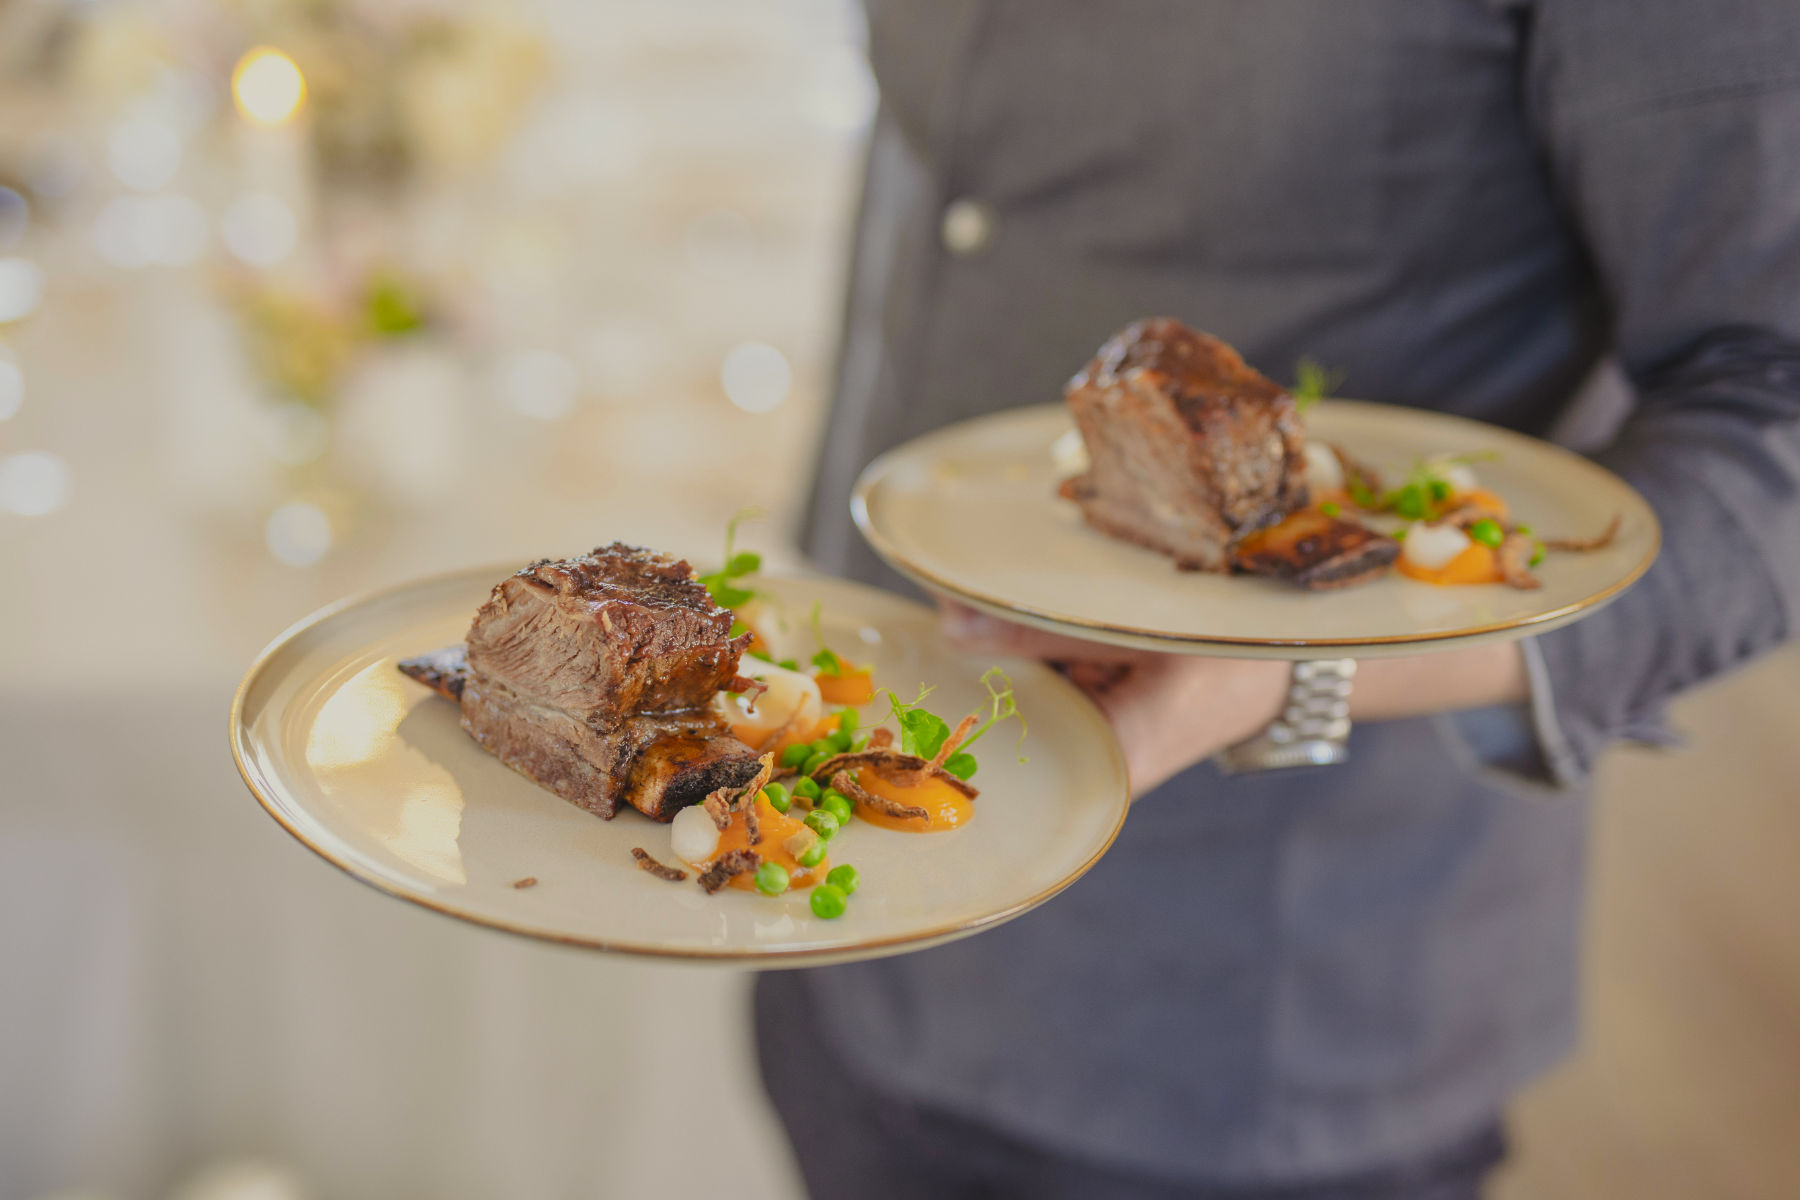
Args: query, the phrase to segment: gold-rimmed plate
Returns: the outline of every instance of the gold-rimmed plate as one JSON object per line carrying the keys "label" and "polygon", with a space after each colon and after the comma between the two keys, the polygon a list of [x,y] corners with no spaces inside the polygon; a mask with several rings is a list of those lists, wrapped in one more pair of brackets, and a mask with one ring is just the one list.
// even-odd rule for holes
{"label": "gold-rimmed plate", "polygon": [[[844,917],[828,921],[812,916],[805,891],[772,898],[730,889],[709,897],[693,882],[665,883],[638,869],[629,852],[635,845],[670,863],[669,829],[628,809],[603,822],[506,768],[463,733],[457,707],[397,672],[398,659],[462,640],[474,611],[508,569],[500,566],[434,578],[328,608],[281,635],[252,666],[234,700],[229,731],[238,768],[258,802],[293,836],[331,863],[377,889],[454,917],[518,934],[595,949],[760,966],[807,965],[897,953],[972,934],[1044,903],[1083,874],[1108,848],[1126,816],[1129,783],[1119,748],[1102,716],[1062,677],[1034,662],[1003,660],[1030,728],[1019,759],[1004,728],[983,741],[976,818],[960,830],[930,834],[896,833],[855,820],[837,836],[832,860],[857,865],[863,882]],[[940,642],[929,610],[885,592],[837,580],[779,578],[757,582],[806,639],[806,613],[819,602],[825,635],[833,647],[875,667],[875,680],[909,696],[922,683],[935,684],[931,707],[947,714],[973,711],[987,700],[978,676],[992,663],[959,655]],[[868,707],[864,725],[878,721],[881,707]]]}
{"label": "gold-rimmed plate", "polygon": [[1565,625],[1617,597],[1649,568],[1660,547],[1660,527],[1651,508],[1633,488],[1598,464],[1562,448],[1503,429],[1446,414],[1352,401],[1326,401],[1307,414],[1308,437],[1335,443],[1393,477],[1404,477],[1415,460],[1450,453],[1476,453],[1481,482],[1507,499],[1515,518],[1545,535],[1592,536],[1618,514],[1622,520],[1617,539],[1599,552],[1554,554],[1536,570],[1544,586],[1527,592],[1500,585],[1437,587],[1391,573],[1366,585],[1315,593],[1268,579],[1178,571],[1166,556],[1103,535],[1085,524],[1075,504],[1057,498],[1073,424],[1063,404],[1010,410],[947,427],[883,454],[861,474],[852,500],[856,523],[880,556],[922,586],[998,616],[1078,638],[1159,651],[1266,658],[1381,657],[1525,636]]}

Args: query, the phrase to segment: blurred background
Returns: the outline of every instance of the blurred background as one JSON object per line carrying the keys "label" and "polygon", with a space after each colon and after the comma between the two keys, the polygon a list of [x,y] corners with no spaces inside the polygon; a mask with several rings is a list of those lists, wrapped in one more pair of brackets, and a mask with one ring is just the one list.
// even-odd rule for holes
{"label": "blurred background", "polygon": [[[794,1197],[797,1178],[753,1076],[741,974],[548,949],[453,923],[358,888],[294,844],[258,810],[231,768],[224,723],[233,686],[258,649],[292,621],[343,595],[466,564],[519,561],[619,537],[708,558],[731,511],[758,504],[771,516],[746,539],[784,563],[824,408],[863,131],[877,102],[849,0],[0,0],[0,1200],[668,1196]],[[1790,651],[1682,706],[1687,751],[1618,753],[1603,771],[1584,1052],[1522,1104],[1502,1197],[1800,1196],[1800,943],[1792,924],[1800,905],[1800,741],[1791,734],[1800,655]]]}

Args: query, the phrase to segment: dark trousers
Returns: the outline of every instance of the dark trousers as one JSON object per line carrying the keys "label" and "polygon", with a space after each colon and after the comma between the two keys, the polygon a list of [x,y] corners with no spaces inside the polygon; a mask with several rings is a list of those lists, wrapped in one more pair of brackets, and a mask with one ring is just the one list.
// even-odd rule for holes
{"label": "dark trousers", "polygon": [[1479,1200],[1485,1177],[1505,1156],[1505,1142],[1498,1121],[1461,1143],[1417,1161],[1342,1179],[1279,1187],[1225,1187],[1165,1179],[1063,1156],[1052,1148],[1027,1143],[971,1120],[882,1096],[847,1072],[816,1036],[803,989],[779,975],[763,975],[756,988],[757,1045],[765,1087],[790,1137],[812,1200],[991,1200],[1013,1197],[1056,1200]]}

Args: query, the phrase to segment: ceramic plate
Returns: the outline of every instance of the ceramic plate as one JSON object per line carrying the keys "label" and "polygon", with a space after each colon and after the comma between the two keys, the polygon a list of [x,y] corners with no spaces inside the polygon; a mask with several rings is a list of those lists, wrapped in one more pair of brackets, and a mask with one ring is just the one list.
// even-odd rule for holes
{"label": "ceramic plate", "polygon": [[1060,404],[1007,411],[947,427],[880,456],[860,477],[853,500],[855,520],[878,554],[923,586],[999,616],[1090,640],[1162,651],[1277,658],[1396,656],[1434,647],[1518,637],[1563,625],[1615,598],[1651,565],[1661,540],[1654,511],[1629,485],[1593,462],[1555,446],[1485,424],[1438,413],[1348,401],[1329,401],[1308,414],[1308,436],[1338,444],[1392,478],[1403,477],[1418,458],[1448,453],[1493,453],[1494,460],[1475,464],[1482,483],[1506,497],[1516,518],[1548,536],[1592,536],[1621,513],[1621,533],[1607,549],[1586,554],[1554,553],[1536,569],[1544,587],[1527,593],[1501,585],[1440,587],[1393,574],[1354,588],[1314,593],[1268,579],[1177,571],[1168,557],[1103,535],[1085,525],[1075,504],[1056,497],[1057,484],[1074,471],[1065,450],[1081,448],[1066,408]]}
{"label": "ceramic plate", "polygon": [[[608,822],[582,811],[505,767],[462,732],[457,708],[396,671],[397,660],[461,640],[477,607],[509,569],[501,566],[433,579],[324,610],[278,638],[252,667],[235,698],[230,731],[238,769],[265,810],[300,841],[345,872],[383,891],[464,920],[538,938],[607,950],[774,966],[874,957],[961,937],[1017,916],[1060,892],[1098,860],[1124,822],[1128,779],[1116,742],[1100,714],[1061,676],[1033,662],[1004,661],[1029,726],[1021,763],[1003,726],[983,740],[976,819],[957,831],[911,835],[853,821],[834,842],[833,861],[856,864],[863,880],[844,918],[815,919],[803,890],[772,899],[730,888],[709,897],[694,882],[666,883],[637,868],[628,851],[635,845],[670,863],[669,829],[627,809]],[[910,697],[921,682],[935,684],[932,710],[960,716],[986,699],[977,677],[993,662],[958,656],[939,642],[929,610],[875,589],[824,579],[759,580],[811,646],[804,617],[818,600],[829,644],[875,666],[875,680]]]}

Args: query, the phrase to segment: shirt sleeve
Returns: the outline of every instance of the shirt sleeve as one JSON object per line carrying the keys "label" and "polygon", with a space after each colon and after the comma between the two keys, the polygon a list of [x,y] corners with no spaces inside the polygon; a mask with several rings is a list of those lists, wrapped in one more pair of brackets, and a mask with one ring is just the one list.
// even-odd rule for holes
{"label": "shirt sleeve", "polygon": [[1527,85],[1532,114],[1555,185],[1588,249],[1613,328],[1616,354],[1638,392],[1636,407],[1599,460],[1636,486],[1654,507],[1665,530],[1661,557],[1643,579],[1610,607],[1538,640],[1535,712],[1555,714],[1543,748],[1559,781],[1576,782],[1612,740],[1667,741],[1663,707],[1673,695],[1756,657],[1788,636],[1800,597],[1800,5],[1791,0],[1542,0],[1530,17]]}

